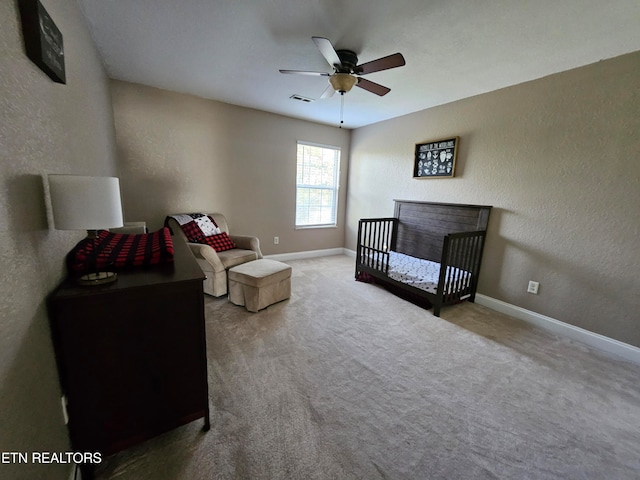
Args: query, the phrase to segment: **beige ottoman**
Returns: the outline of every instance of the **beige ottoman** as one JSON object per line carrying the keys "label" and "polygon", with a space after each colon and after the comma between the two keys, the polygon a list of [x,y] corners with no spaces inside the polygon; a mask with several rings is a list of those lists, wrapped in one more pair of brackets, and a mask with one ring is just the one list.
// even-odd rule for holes
{"label": "beige ottoman", "polygon": [[259,259],[233,267],[228,271],[229,291],[229,300],[236,305],[245,306],[248,311],[256,312],[278,302],[289,298],[291,294],[291,267],[278,261],[266,259]]}

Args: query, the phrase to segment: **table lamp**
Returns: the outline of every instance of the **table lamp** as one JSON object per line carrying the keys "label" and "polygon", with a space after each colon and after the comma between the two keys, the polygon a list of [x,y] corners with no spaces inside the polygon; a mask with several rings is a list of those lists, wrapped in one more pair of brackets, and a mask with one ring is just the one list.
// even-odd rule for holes
{"label": "table lamp", "polygon": [[[95,242],[98,230],[119,227],[123,226],[123,219],[119,183],[119,179],[115,177],[105,177],[53,174],[48,176],[51,202],[55,228],[62,230],[87,230],[88,237]],[[85,285],[94,285],[107,283],[117,280],[116,272],[97,272],[97,258],[93,257],[96,263],[87,267],[93,267],[93,272],[79,278],[79,283]],[[97,255],[94,243],[93,254]]]}

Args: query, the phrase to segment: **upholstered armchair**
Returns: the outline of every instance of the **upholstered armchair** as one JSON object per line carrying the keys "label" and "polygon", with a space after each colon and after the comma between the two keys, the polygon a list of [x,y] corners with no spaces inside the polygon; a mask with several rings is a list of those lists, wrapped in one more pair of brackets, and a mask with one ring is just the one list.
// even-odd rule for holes
{"label": "upholstered armchair", "polygon": [[167,217],[166,223],[172,231],[174,237],[184,239],[190,248],[206,276],[204,283],[204,293],[217,297],[227,295],[227,272],[229,268],[251,261],[263,258],[258,237],[245,235],[234,235],[230,234],[226,218],[220,213],[206,214],[211,217],[221,231],[227,233],[237,248],[217,252],[211,245],[189,242],[179,223],[172,216]]}

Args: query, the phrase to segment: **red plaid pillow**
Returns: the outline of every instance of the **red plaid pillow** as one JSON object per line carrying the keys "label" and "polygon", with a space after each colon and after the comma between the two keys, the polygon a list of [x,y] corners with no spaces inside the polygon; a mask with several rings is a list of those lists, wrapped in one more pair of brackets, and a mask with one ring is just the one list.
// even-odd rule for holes
{"label": "red plaid pillow", "polygon": [[217,252],[224,251],[236,248],[236,244],[230,238],[227,233],[223,232],[223,233],[206,237],[199,238],[197,243],[201,243],[209,245]]}
{"label": "red plaid pillow", "polygon": [[181,227],[188,241],[195,243],[200,243],[200,239],[204,236],[200,227],[195,220],[193,220],[181,226]]}

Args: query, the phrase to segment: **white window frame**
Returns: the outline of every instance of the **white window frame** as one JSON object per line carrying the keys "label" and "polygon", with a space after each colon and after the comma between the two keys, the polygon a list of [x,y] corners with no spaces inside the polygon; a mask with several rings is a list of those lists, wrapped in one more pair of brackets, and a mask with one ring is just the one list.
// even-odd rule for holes
{"label": "white window frame", "polygon": [[[296,229],[323,228],[336,227],[338,222],[338,212],[340,173],[340,166],[341,148],[336,146],[319,144],[303,141],[297,141],[296,148],[296,203],[294,224]],[[333,151],[336,156],[333,172],[332,186],[307,183],[302,183],[303,178],[300,174],[300,168],[304,168],[304,163],[302,166],[299,152],[301,147],[316,147]],[[331,195],[331,208],[334,216],[327,221],[322,221],[321,217],[317,222],[310,223],[309,213],[307,211],[307,221],[299,221],[301,216],[299,212],[299,194],[301,189],[314,190],[323,190]],[[312,207],[308,202],[304,206],[307,210]]]}

